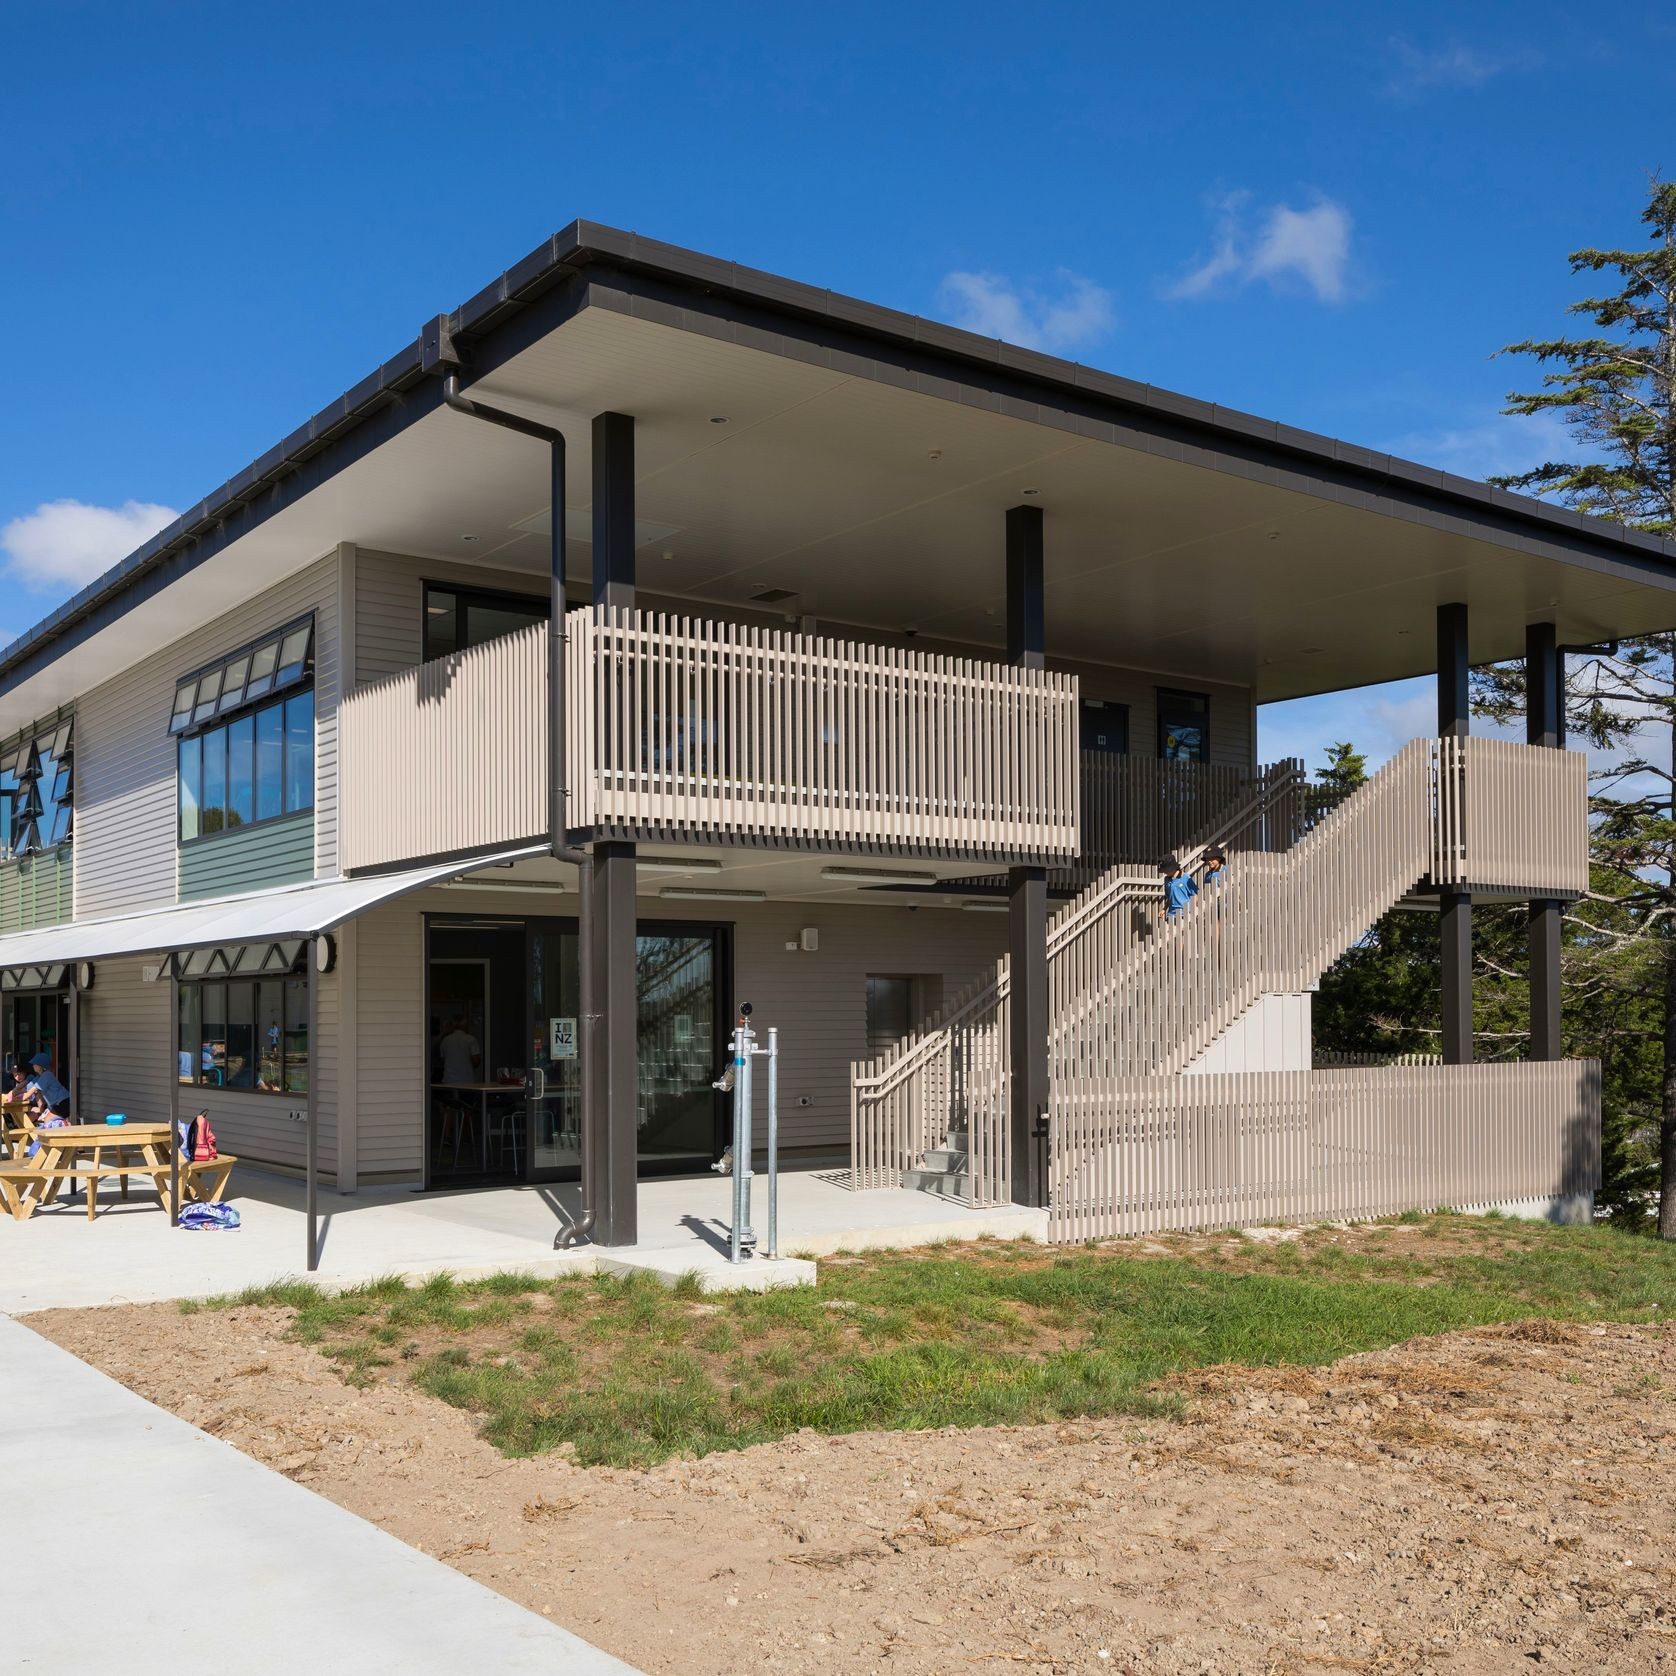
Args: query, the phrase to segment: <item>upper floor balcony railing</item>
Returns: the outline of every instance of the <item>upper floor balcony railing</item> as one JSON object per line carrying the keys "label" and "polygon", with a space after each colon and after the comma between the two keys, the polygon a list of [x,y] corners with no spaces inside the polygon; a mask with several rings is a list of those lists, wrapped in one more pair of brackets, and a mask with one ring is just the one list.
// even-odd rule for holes
{"label": "upper floor balcony railing", "polygon": [[[566,750],[570,831],[595,837],[650,838],[1045,864],[1074,857],[1080,848],[1076,678],[1060,673],[702,619],[611,609],[571,612],[567,620]],[[345,867],[356,869],[539,837],[546,826],[547,683],[543,625],[536,626],[380,681],[351,695],[343,709],[343,850]]]}
{"label": "upper floor balcony railing", "polygon": [[700,835],[821,849],[836,845],[891,853],[1046,860],[1075,855],[1079,846],[1076,679],[1064,674],[819,636],[624,610],[570,614],[569,749],[573,827],[606,835]]}

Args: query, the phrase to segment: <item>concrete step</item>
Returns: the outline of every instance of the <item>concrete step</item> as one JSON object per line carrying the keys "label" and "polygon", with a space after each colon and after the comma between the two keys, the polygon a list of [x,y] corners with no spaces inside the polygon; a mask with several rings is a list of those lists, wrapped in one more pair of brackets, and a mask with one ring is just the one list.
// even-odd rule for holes
{"label": "concrete step", "polygon": [[969,1177],[964,1169],[956,1173],[912,1168],[902,1174],[902,1185],[904,1189],[924,1192],[936,1197],[962,1202],[967,1201]]}
{"label": "concrete step", "polygon": [[942,1174],[963,1174],[969,1171],[969,1155],[966,1151],[945,1147],[925,1153],[916,1167],[920,1172]]}

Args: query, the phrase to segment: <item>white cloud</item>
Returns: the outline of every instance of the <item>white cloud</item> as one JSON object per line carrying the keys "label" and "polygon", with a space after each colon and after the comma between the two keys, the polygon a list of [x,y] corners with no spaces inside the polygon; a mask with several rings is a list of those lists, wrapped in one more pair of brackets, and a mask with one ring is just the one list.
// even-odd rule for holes
{"label": "white cloud", "polygon": [[1384,91],[1389,97],[1413,99],[1434,91],[1476,88],[1505,71],[1531,69],[1541,60],[1528,49],[1512,53],[1494,54],[1457,42],[1427,50],[1399,37],[1389,43],[1391,70]]}
{"label": "white cloud", "polygon": [[1436,690],[1431,678],[1421,678],[1273,703],[1259,707],[1259,757],[1266,762],[1298,756],[1312,775],[1324,764],[1327,745],[1347,740],[1366,756],[1370,773],[1411,739],[1436,733]]}
{"label": "white cloud", "polygon": [[1576,457],[1580,449],[1558,414],[1541,413],[1529,416],[1495,415],[1457,426],[1408,433],[1388,443],[1387,452],[1479,481],[1495,476],[1518,474],[1549,461]]}
{"label": "white cloud", "polygon": [[1166,295],[1178,299],[1197,299],[1259,281],[1281,291],[1301,285],[1321,301],[1337,303],[1348,295],[1352,219],[1346,207],[1324,196],[1305,209],[1279,204],[1254,214],[1250,194],[1241,192],[1227,195],[1216,204],[1217,228],[1212,252],[1166,289]]}
{"label": "white cloud", "polygon": [[1052,296],[992,272],[954,271],[945,276],[938,290],[938,304],[951,323],[964,329],[1020,346],[1058,353],[1092,343],[1108,335],[1116,323],[1111,293],[1087,279],[1067,270],[1058,271],[1059,291]]}
{"label": "white cloud", "polygon": [[66,499],[43,503],[31,513],[12,519],[0,531],[0,549],[7,555],[9,573],[31,588],[80,587],[110,567],[179,516],[172,507],[130,500],[117,507],[103,507]]}

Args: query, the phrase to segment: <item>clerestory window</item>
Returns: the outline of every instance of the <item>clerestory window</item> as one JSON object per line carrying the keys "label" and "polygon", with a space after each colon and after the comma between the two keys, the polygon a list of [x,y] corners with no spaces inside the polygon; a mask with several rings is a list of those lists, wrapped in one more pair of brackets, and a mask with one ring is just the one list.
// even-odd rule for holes
{"label": "clerestory window", "polygon": [[69,841],[73,834],[73,771],[74,737],[73,719],[66,715],[15,738],[0,750],[0,858],[16,858],[47,851]]}

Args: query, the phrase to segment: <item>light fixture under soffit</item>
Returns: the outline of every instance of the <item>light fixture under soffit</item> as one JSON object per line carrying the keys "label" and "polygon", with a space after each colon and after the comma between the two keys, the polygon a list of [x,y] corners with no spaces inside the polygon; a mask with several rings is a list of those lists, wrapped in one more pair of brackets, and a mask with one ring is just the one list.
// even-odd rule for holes
{"label": "light fixture under soffit", "polygon": [[528,894],[562,894],[573,893],[575,887],[560,882],[503,880],[482,880],[466,877],[443,881],[439,888],[457,890],[508,892]]}
{"label": "light fixture under soffit", "polygon": [[666,886],[659,891],[660,899],[719,901],[763,901],[767,899],[767,891],[748,889],[733,889],[718,887],[684,887]]}
{"label": "light fixture under soffit", "polygon": [[829,866],[822,869],[820,876],[823,881],[844,884],[935,884],[936,874],[922,871],[894,870]]}
{"label": "light fixture under soffit", "polygon": [[962,911],[985,912],[1008,912],[1010,904],[1005,901],[965,900],[960,905]]}
{"label": "light fixture under soffit", "polygon": [[719,860],[711,858],[683,858],[675,856],[637,856],[635,862],[637,870],[655,873],[680,874],[712,874],[722,871],[723,863]]}

